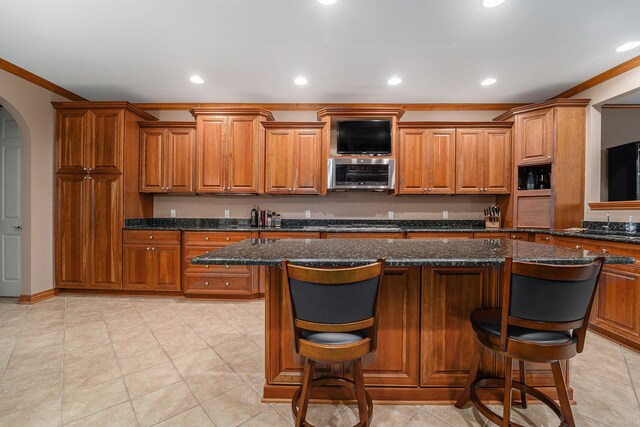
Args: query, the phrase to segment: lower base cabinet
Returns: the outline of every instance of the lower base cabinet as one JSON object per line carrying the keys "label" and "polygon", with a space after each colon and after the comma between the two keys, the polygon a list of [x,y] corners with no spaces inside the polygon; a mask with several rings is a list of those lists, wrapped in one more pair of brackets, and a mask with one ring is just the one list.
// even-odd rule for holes
{"label": "lower base cabinet", "polygon": [[169,291],[180,292],[180,232],[176,231],[141,231],[125,230],[123,238],[123,250],[124,290],[139,291]]}

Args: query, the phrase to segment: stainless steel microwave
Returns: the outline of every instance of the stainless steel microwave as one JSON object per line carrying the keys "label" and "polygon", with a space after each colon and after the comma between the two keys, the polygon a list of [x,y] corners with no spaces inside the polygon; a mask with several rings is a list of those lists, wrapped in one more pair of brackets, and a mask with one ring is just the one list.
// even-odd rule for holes
{"label": "stainless steel microwave", "polygon": [[378,191],[391,189],[395,189],[395,159],[385,158],[333,158],[328,160],[327,167],[327,174],[328,180],[327,187],[331,190],[361,190]]}

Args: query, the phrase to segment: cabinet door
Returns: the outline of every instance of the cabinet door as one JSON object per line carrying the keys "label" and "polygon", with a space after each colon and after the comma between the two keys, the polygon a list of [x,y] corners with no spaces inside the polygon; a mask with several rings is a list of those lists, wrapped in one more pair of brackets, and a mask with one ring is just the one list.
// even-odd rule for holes
{"label": "cabinet door", "polygon": [[140,192],[147,193],[158,193],[163,192],[166,185],[165,181],[164,164],[164,130],[160,128],[143,128],[140,133],[140,147],[141,151],[140,158]]}
{"label": "cabinet door", "polygon": [[515,124],[516,132],[515,144],[516,150],[516,160],[518,165],[550,163],[552,159],[553,141],[553,109],[548,109],[517,115]]}
{"label": "cabinet door", "polygon": [[84,288],[90,283],[89,274],[90,270],[89,239],[89,226],[91,213],[89,199],[90,192],[86,175],[76,174],[56,174],[55,179],[55,265],[56,287],[61,288]]}
{"label": "cabinet door", "polygon": [[86,163],[93,173],[122,173],[124,126],[124,110],[120,109],[108,109],[106,110],[93,110],[89,112],[90,121],[89,122],[90,129],[89,149],[87,152],[88,156]]}
{"label": "cabinet door", "polygon": [[479,194],[483,192],[484,170],[484,157],[482,131],[481,129],[459,129],[456,133],[456,194]]}
{"label": "cabinet door", "polygon": [[637,342],[640,337],[640,268],[633,266],[611,265],[603,268],[597,292],[597,304],[594,308],[591,318],[592,323],[605,329],[631,339]]}
{"label": "cabinet door", "polygon": [[226,181],[225,153],[226,123],[226,119],[221,117],[199,117],[198,120],[196,134],[196,192],[201,193],[219,193],[225,191]]}
{"label": "cabinet door", "polygon": [[87,114],[86,110],[62,110],[57,112],[56,117],[56,173],[84,173],[86,167],[85,159],[87,156],[86,152],[88,149],[88,135]]}
{"label": "cabinet door", "polygon": [[92,261],[91,276],[91,289],[121,289],[122,231],[123,222],[122,205],[122,175],[95,174],[88,177],[91,190],[90,203],[91,208],[90,237],[89,255]]}
{"label": "cabinet door", "polygon": [[511,131],[507,129],[489,129],[483,131],[483,137],[484,145],[483,149],[484,153],[484,184],[485,192],[493,194],[506,194],[510,193],[511,169]]}
{"label": "cabinet door", "polygon": [[294,165],[293,192],[296,194],[309,194],[318,195],[321,191],[321,130],[296,130],[294,141]]}
{"label": "cabinet door", "polygon": [[422,129],[401,129],[400,132],[398,156],[398,169],[399,181],[397,194],[424,194],[427,187],[426,154],[426,145],[427,141],[426,130]]}
{"label": "cabinet door", "polygon": [[153,278],[152,282],[155,290],[168,291],[180,291],[181,278],[180,269],[181,263],[180,248],[178,245],[172,246],[157,246],[153,245],[151,251],[153,259],[152,272]]}
{"label": "cabinet door", "polygon": [[124,282],[123,289],[128,290],[149,290],[153,289],[152,266],[151,246],[140,244],[125,244],[123,251],[123,260]]}
{"label": "cabinet door", "polygon": [[195,129],[177,129],[168,129],[166,133],[166,149],[165,154],[166,174],[166,185],[167,191],[173,193],[194,193],[193,172],[194,138],[195,134]]}
{"label": "cabinet door", "polygon": [[259,161],[259,140],[257,130],[257,120],[253,117],[229,117],[228,122],[229,137],[227,143],[227,156],[228,172],[227,191],[234,193],[258,193]]}
{"label": "cabinet door", "polygon": [[455,190],[455,169],[456,137],[455,130],[451,129],[443,129],[441,130],[427,130],[426,135],[427,186],[429,194],[454,194]]}
{"label": "cabinet door", "polygon": [[266,129],[266,166],[265,175],[266,193],[271,194],[290,194],[293,188],[294,154],[294,134],[292,130],[288,129]]}

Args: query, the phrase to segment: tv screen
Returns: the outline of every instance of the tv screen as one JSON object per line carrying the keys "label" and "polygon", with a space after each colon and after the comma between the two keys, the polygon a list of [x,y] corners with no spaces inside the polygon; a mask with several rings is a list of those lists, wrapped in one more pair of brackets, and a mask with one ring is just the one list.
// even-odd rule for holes
{"label": "tv screen", "polygon": [[367,120],[365,121],[339,121],[337,124],[337,152],[340,154],[387,154],[391,153],[391,122],[387,120]]}

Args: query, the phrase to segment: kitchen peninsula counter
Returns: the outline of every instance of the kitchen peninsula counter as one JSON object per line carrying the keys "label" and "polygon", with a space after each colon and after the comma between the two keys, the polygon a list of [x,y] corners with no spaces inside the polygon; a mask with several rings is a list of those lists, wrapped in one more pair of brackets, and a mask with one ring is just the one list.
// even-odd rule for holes
{"label": "kitchen peninsula counter", "polygon": [[[503,266],[506,255],[521,260],[559,264],[586,264],[600,254],[581,250],[506,239],[432,239],[421,240],[365,239],[300,239],[282,240],[248,239],[192,259],[194,264],[240,264],[261,266],[265,287],[265,374],[266,378],[263,395],[265,401],[284,401],[290,399],[302,379],[303,359],[293,351],[290,312],[284,290],[281,263],[285,258],[299,264],[315,266],[349,266],[370,263],[383,256],[388,261],[380,291],[377,350],[363,358],[365,383],[374,400],[400,403],[451,402],[456,400],[466,381],[475,345],[475,337],[469,321],[470,314],[474,309],[500,306]],[[530,364],[527,371],[527,383],[555,396],[553,379],[548,365]],[[502,368],[503,358],[486,353],[482,365],[484,374],[498,375]],[[349,364],[330,367],[320,364],[318,369],[321,374],[350,375]],[[313,396],[322,399],[353,398],[333,389],[320,390]],[[607,263],[633,263],[633,257],[607,256]],[[569,366],[565,363],[565,376],[569,385]]]}

